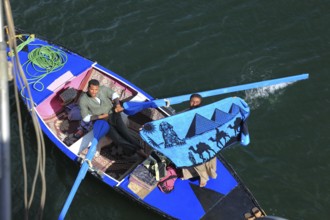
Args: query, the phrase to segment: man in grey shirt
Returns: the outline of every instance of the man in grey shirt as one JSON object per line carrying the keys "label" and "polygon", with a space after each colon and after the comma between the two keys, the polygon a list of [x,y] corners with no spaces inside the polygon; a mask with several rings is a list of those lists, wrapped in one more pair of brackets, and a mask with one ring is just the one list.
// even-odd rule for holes
{"label": "man in grey shirt", "polygon": [[[104,86],[100,86],[99,81],[95,79],[91,79],[88,84],[88,91],[82,95],[79,101],[79,105],[82,118],[81,124],[81,128],[86,128],[90,127],[93,121],[103,119],[108,121],[110,125],[110,129],[109,133],[110,137],[115,144],[137,152],[140,156],[147,157],[147,156],[140,145],[137,139],[131,136],[131,135],[121,116],[121,112],[124,110],[119,101],[119,97],[117,93],[109,88]],[[79,137],[83,135],[83,129],[79,129],[75,135]]]}

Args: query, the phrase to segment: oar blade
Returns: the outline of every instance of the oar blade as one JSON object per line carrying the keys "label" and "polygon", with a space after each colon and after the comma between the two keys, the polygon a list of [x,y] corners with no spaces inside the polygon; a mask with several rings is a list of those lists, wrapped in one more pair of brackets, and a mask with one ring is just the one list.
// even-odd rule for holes
{"label": "oar blade", "polygon": [[[253,83],[246,84],[223,88],[212,90],[205,91],[201,92],[195,92],[204,97],[208,97],[218,95],[235,92],[264,87],[278,84],[283,83],[289,83],[307,79],[309,78],[308,72],[303,74],[293,76],[280,78],[271,80],[267,80]],[[168,103],[172,105],[181,103],[189,100],[191,94],[187,94],[185,95],[177,96],[169,98],[153,100],[145,102],[126,102],[123,104],[124,108],[124,112],[129,115],[133,115],[147,108],[155,108],[168,105]]]}
{"label": "oar blade", "polygon": [[87,162],[84,162],[81,167],[77,177],[66,201],[63,207],[58,219],[61,220],[63,220],[64,219],[74,197],[80,185],[80,184],[84,178],[88,170],[88,166]]}
{"label": "oar blade", "polygon": [[[251,83],[240,85],[223,88],[205,91],[201,92],[197,92],[203,97],[209,97],[224,94],[235,92],[243,91],[253,89],[265,87],[278,84],[285,83],[290,83],[298,81],[307,79],[309,78],[309,74],[306,73],[302,74],[293,76],[274,79],[270,80],[266,80],[258,82]],[[178,104],[189,100],[191,94],[186,94],[188,95],[184,95],[173,97],[168,99],[172,105],[174,104]]]}

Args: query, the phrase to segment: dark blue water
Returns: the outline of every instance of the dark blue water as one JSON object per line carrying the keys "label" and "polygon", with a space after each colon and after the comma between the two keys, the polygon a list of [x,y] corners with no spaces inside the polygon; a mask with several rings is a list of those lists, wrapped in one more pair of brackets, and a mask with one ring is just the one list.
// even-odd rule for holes
{"label": "dark blue water", "polygon": [[[214,1],[131,1],[127,0],[115,1],[102,0],[98,1],[82,0],[61,1],[51,0],[12,0],[12,6],[16,26],[33,33],[40,34],[81,54],[98,62],[129,80],[153,96],[158,98],[167,97],[297,74],[306,72],[310,73],[310,79],[278,88],[274,87],[266,91],[241,92],[205,99],[206,103],[230,96],[239,96],[247,100],[252,109],[249,124],[251,143],[247,148],[239,146],[225,150],[223,154],[254,195],[268,215],[275,215],[290,219],[328,219],[330,200],[329,126],[330,94],[329,90],[330,48],[330,2],[318,0],[286,1],[282,0],[272,1],[251,0]],[[137,205],[107,187],[91,176],[87,176],[81,186],[69,211],[68,219],[160,219],[160,217]],[[44,219],[57,219],[59,213],[78,172],[78,168],[72,167],[72,163],[47,140],[47,196]],[[23,182],[19,147],[17,139],[17,126],[12,123],[13,219],[23,219]],[[32,174],[35,164],[36,151],[31,122],[25,110],[24,124],[28,149],[28,164]],[[38,193],[30,215],[34,216],[38,202]],[[13,104],[11,118],[14,124],[17,120]],[[181,110],[184,105],[174,106]]]}

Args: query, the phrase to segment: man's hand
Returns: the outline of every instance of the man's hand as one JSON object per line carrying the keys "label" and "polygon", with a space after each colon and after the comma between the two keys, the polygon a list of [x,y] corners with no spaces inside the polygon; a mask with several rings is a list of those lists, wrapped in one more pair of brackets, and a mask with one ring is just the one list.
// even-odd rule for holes
{"label": "man's hand", "polygon": [[117,104],[114,110],[116,113],[119,113],[123,111],[125,109],[119,104]]}
{"label": "man's hand", "polygon": [[104,114],[98,115],[98,119],[103,119],[107,120],[109,115],[106,113]]}

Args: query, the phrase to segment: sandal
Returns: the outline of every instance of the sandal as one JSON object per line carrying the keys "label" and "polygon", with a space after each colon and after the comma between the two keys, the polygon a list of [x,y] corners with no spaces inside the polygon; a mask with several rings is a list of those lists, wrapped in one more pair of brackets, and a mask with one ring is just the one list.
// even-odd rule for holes
{"label": "sandal", "polygon": [[244,214],[244,218],[247,220],[255,220],[256,219],[255,216],[254,216],[249,212],[248,212]]}
{"label": "sandal", "polygon": [[264,216],[262,212],[261,212],[259,208],[255,207],[253,208],[251,209],[253,210],[251,210],[253,214],[256,218],[259,218]]}

